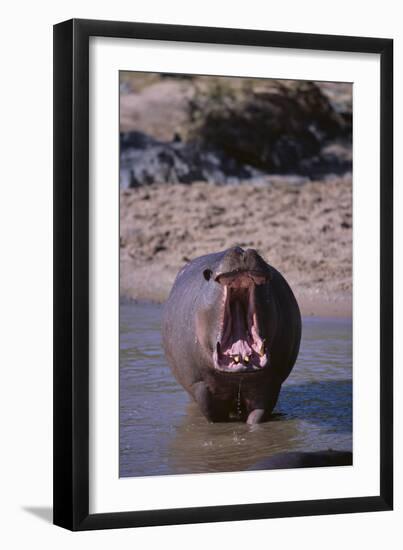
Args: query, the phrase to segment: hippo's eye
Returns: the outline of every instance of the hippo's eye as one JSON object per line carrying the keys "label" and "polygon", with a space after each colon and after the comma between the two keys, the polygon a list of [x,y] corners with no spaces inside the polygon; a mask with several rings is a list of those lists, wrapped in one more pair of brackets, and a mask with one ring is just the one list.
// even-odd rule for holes
{"label": "hippo's eye", "polygon": [[203,271],[203,275],[206,281],[209,281],[212,275],[212,271],[209,269],[207,269]]}

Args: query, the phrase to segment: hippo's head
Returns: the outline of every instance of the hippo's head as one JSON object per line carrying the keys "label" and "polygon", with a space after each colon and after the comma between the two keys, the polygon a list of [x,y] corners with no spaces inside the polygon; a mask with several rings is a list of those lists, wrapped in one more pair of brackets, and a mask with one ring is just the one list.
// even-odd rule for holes
{"label": "hippo's head", "polygon": [[228,373],[256,373],[268,367],[269,359],[268,327],[270,326],[270,309],[269,305],[271,269],[258,254],[255,250],[236,247],[218,256],[218,260],[213,260],[211,265],[199,275],[204,278],[202,296],[196,315],[196,324],[197,338],[203,349],[203,353],[209,356],[209,363],[216,371]]}

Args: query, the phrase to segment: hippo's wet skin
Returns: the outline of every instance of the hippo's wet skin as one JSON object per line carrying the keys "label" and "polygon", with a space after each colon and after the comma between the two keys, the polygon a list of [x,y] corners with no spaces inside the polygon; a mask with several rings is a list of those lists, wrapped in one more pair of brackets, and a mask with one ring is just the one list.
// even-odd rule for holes
{"label": "hippo's wet skin", "polygon": [[260,422],[270,414],[276,403],[282,383],[288,376],[295,362],[299,348],[301,332],[301,321],[299,309],[293,293],[282,275],[262,259],[255,250],[236,248],[200,257],[187,264],[178,274],[164,309],[163,322],[163,343],[167,359],[176,378],[193,397],[209,421],[227,421],[236,416],[252,424]]}

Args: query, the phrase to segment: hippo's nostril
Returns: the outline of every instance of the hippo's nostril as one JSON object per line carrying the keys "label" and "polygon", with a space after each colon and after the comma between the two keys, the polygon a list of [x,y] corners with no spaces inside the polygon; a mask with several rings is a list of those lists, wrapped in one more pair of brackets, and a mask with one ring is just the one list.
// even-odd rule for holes
{"label": "hippo's nostril", "polygon": [[212,275],[212,271],[209,269],[207,269],[203,271],[203,275],[206,281],[209,281]]}

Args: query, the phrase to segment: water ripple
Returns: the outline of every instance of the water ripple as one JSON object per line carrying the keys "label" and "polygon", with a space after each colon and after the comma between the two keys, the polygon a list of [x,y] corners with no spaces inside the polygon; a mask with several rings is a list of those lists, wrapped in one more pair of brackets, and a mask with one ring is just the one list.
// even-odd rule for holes
{"label": "water ripple", "polygon": [[120,354],[120,475],[124,477],[245,470],[260,460],[278,452],[301,450],[305,451],[327,449],[352,449],[352,327],[350,320],[307,318],[303,320],[303,336],[297,364],[283,387],[272,421],[253,427],[238,422],[210,424],[203,418],[196,406],[173,378],[162,352],[160,330],[161,306],[153,304],[140,304],[122,302],[121,309]]}

